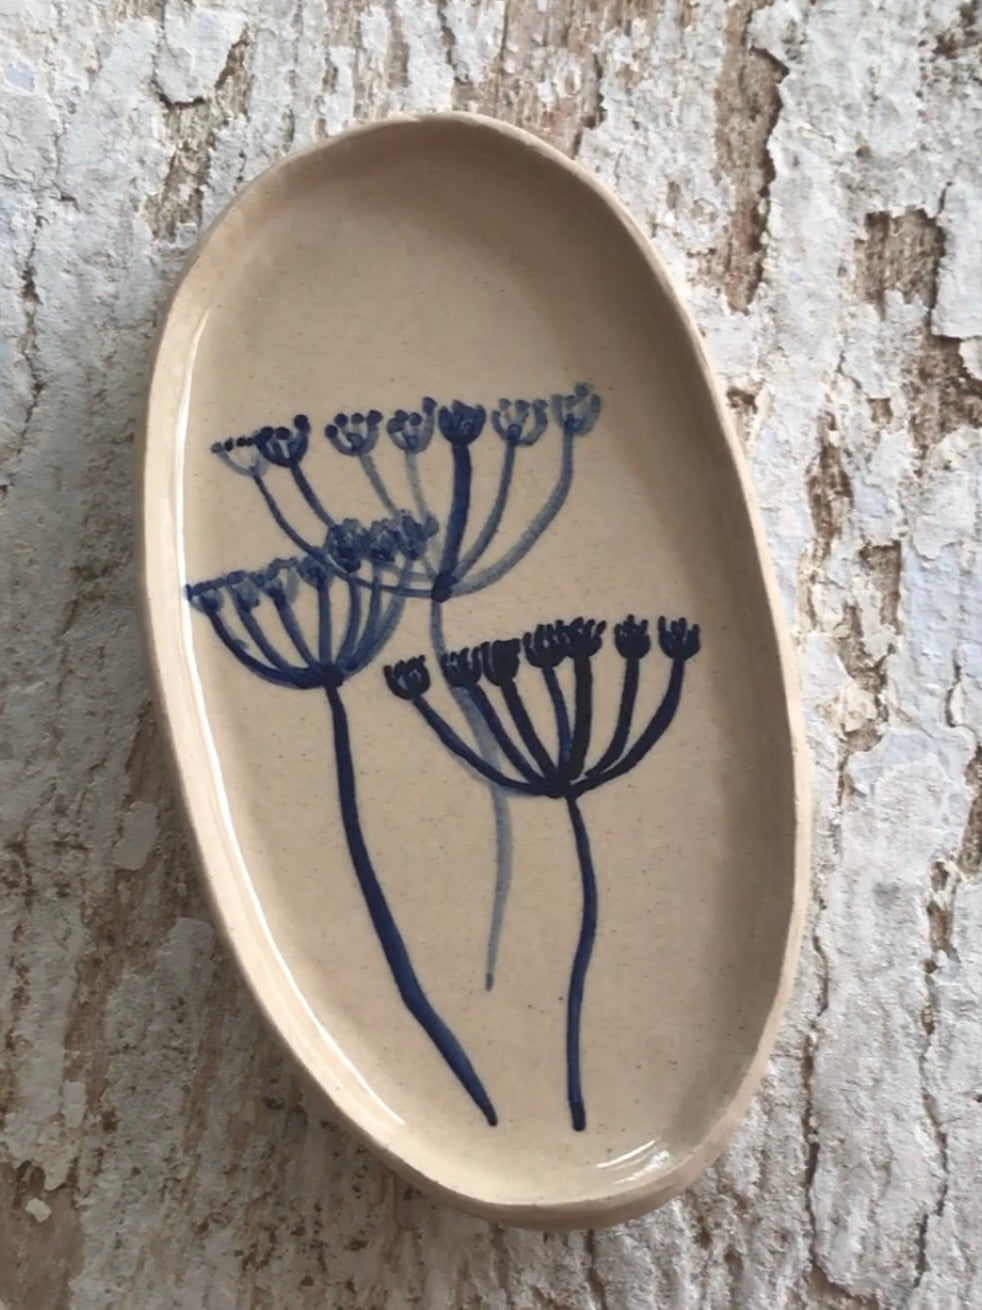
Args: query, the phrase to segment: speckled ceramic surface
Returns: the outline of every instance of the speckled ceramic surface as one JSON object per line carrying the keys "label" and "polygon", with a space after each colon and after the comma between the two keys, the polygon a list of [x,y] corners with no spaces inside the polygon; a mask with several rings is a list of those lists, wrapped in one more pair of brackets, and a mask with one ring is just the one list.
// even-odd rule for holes
{"label": "speckled ceramic surface", "polygon": [[561,156],[520,133],[474,117],[447,115],[368,127],[276,166],[242,193],[198,249],[169,307],[154,366],[142,476],[143,584],[152,658],[188,814],[217,917],[259,1002],[298,1060],[349,1124],[407,1177],[489,1218],[547,1226],[597,1225],[644,1211],[686,1185],[723,1145],[759,1080],[789,986],[803,911],[807,817],[800,734],[788,650],[743,467],[696,335],[649,246],[607,194]]}

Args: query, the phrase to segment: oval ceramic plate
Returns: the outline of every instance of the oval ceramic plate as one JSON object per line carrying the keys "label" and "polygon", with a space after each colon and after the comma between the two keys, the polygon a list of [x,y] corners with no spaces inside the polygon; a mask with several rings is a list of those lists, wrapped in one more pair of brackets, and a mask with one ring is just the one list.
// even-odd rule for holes
{"label": "oval ceramic plate", "polygon": [[650,1209],[683,1187],[720,1151],[760,1078],[790,984],[804,902],[806,820],[800,734],[787,645],[742,462],[695,331],[651,249],[617,204],[582,171],[526,134],[471,116],[443,115],[366,127],[275,166],[242,193],[198,248],[168,310],[154,366],[142,477],[143,579],[151,652],[184,799],[218,918],[253,992],[289,1048],[348,1123],[404,1176],[475,1212],[507,1222],[559,1227],[607,1223]]}

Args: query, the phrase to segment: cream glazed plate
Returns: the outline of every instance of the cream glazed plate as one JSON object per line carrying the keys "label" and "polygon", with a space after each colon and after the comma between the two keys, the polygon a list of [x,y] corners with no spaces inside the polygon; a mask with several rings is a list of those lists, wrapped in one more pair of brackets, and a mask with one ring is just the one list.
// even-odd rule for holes
{"label": "cream glazed plate", "polygon": [[198,246],[167,311],[153,369],[141,479],[142,591],[158,696],[205,882],[238,964],[272,1025],[343,1121],[407,1179],[471,1211],[503,1222],[557,1228],[613,1223],[660,1204],[694,1179],[724,1146],[761,1077],[791,981],[804,910],[808,816],[799,715],[787,639],[742,459],[696,332],[655,254],[618,204],[580,169],[527,134],[475,116],[449,114],[364,127],[276,165],[245,189]]}

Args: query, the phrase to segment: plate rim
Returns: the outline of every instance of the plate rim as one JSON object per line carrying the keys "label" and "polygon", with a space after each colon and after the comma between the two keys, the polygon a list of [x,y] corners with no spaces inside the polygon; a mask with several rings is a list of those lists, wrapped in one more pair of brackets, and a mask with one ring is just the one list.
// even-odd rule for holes
{"label": "plate rim", "polygon": [[[354,126],[276,160],[237,190],[195,241],[162,309],[150,353],[142,419],[137,432],[134,501],[137,605],[156,721],[164,741],[169,770],[198,872],[215,926],[262,1015],[306,1080],[327,1103],[338,1121],[396,1173],[426,1193],[478,1217],[515,1226],[559,1230],[605,1226],[637,1217],[663,1204],[690,1185],[724,1150],[761,1084],[788,1004],[797,968],[809,898],[812,804],[806,728],[793,643],[750,471],[718,379],[688,305],[654,245],[615,193],[574,159],[527,130],[486,115],[457,110],[415,114],[397,113]],[[227,876],[215,876],[214,834],[189,789],[188,755],[177,720],[191,708],[158,654],[175,635],[174,623],[161,611],[160,576],[175,576],[165,565],[162,541],[172,541],[174,562],[179,564],[177,507],[181,492],[173,478],[178,443],[174,431],[161,432],[154,426],[166,342],[185,287],[214,236],[232,214],[292,170],[351,141],[405,127],[440,123],[505,138],[565,171],[604,204],[630,240],[674,316],[708,397],[746,508],[774,638],[792,769],[793,849],[792,887],[782,962],[772,1000],[751,1059],[737,1087],[699,1142],[667,1169],[625,1189],[572,1200],[515,1201],[489,1200],[452,1186],[418,1168],[376,1135],[331,1092],[296,1042],[295,1019],[263,984],[264,962],[255,958],[240,922],[231,922]],[[161,463],[173,475],[165,496],[158,477]]]}

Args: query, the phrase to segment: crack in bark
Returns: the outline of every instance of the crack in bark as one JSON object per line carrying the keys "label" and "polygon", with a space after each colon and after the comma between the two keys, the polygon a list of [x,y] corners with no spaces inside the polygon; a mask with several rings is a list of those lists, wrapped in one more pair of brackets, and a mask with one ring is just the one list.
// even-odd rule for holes
{"label": "crack in bark", "polygon": [[957,872],[939,862],[933,867],[931,891],[926,907],[929,953],[924,962],[927,1001],[921,1016],[923,1035],[918,1061],[923,1107],[933,1135],[941,1173],[937,1196],[933,1205],[925,1211],[918,1228],[913,1289],[919,1288],[929,1269],[928,1240],[931,1220],[943,1214],[948,1192],[950,1169],[948,1135],[943,1123],[937,1099],[930,1087],[928,1064],[942,999],[938,987],[938,956],[957,963],[957,954],[952,941],[954,903],[958,882]]}
{"label": "crack in bark", "polygon": [[145,211],[149,225],[156,238],[173,239],[185,224],[200,228],[212,154],[219,130],[245,112],[251,90],[251,81],[245,58],[251,44],[251,34],[247,26],[229,49],[224,66],[217,79],[211,95],[185,103],[172,101],[161,89],[154,74],[151,86],[164,112],[164,130],[174,148],[161,190],[147,202]]}
{"label": "crack in bark", "polygon": [[972,794],[972,798],[956,862],[962,877],[971,882],[977,881],[982,865],[982,745],[979,745],[965,770],[966,782]]}
{"label": "crack in bark", "polygon": [[24,313],[24,327],[19,340],[20,355],[28,371],[29,391],[22,420],[19,425],[16,439],[0,451],[0,505],[7,494],[10,483],[6,471],[22,452],[28,440],[32,423],[44,389],[44,382],[38,355],[37,334],[37,317],[40,300],[37,285],[37,269],[36,264],[37,248],[43,222],[42,205],[38,200],[28,249],[21,276],[20,297]]}
{"label": "crack in bark", "polygon": [[770,190],[776,174],[768,146],[781,111],[780,85],[789,71],[786,66],[766,51],[750,45],[749,30],[754,11],[763,6],[754,0],[742,0],[728,9],[723,61],[716,88],[716,154],[720,170],[730,179],[733,187],[733,201],[721,245],[709,255],[705,271],[723,291],[731,310],[742,312],[750,306],[763,277],[766,231],[770,208]]}

